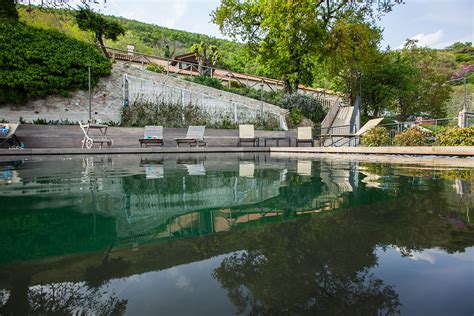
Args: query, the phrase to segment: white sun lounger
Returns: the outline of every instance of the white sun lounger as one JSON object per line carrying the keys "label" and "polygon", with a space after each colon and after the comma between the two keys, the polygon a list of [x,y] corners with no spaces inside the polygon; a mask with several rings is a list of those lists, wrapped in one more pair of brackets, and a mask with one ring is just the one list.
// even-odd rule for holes
{"label": "white sun lounger", "polygon": [[253,144],[253,147],[258,146],[258,140],[255,136],[254,125],[239,125],[239,138],[238,145],[240,148],[243,142],[249,142]]}
{"label": "white sun lounger", "polygon": [[144,144],[146,148],[147,147],[151,145],[163,146],[163,126],[145,126],[144,131],[144,137],[139,139],[140,147],[143,147]]}
{"label": "white sun lounger", "polygon": [[175,139],[178,148],[180,144],[188,144],[190,147],[193,146],[199,147],[199,145],[207,146],[207,144],[204,140],[205,126],[189,126],[187,132],[186,137],[184,138],[179,138]]}
{"label": "white sun lounger", "polygon": [[312,128],[310,127],[298,127],[297,132],[296,146],[299,147],[299,143],[309,143],[312,147],[314,144],[314,142],[312,136]]}

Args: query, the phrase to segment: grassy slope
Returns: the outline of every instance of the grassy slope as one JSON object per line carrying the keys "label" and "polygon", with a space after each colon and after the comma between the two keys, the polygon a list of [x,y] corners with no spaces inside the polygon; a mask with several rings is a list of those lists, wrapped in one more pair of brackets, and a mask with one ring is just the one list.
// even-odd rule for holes
{"label": "grassy slope", "polygon": [[[205,35],[183,31],[171,29],[118,17],[109,17],[110,19],[118,21],[126,30],[125,36],[121,36],[116,42],[106,41],[106,45],[116,48],[122,49],[126,49],[127,45],[134,45],[137,52],[156,55],[164,57],[166,54],[166,50],[165,46],[168,45],[170,53],[174,56],[189,52],[190,47],[195,43],[203,41],[209,44],[218,46],[221,53],[220,67],[239,72],[254,74],[266,75],[258,65],[251,59],[243,57],[245,53],[242,45],[238,43],[227,40],[219,39]],[[92,33],[81,31],[75,23],[71,12],[66,10],[40,10],[34,7],[30,8],[21,5],[18,9],[21,21],[25,22],[26,24],[42,28],[58,30],[69,36],[76,38],[80,40],[92,43],[94,40]]]}

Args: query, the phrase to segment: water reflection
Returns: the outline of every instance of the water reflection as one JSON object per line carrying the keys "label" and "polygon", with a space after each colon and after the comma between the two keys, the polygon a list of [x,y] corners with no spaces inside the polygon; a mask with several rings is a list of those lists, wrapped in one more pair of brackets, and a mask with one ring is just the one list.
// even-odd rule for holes
{"label": "water reflection", "polygon": [[[404,309],[403,293],[377,273],[379,258],[385,256],[379,249],[395,249],[402,257],[422,260],[427,249],[437,249],[445,253],[461,253],[474,244],[473,228],[469,215],[474,207],[474,173],[472,169],[439,169],[349,161],[337,162],[322,159],[300,160],[240,155],[242,156],[96,157],[26,161],[0,164],[0,172],[15,173],[17,181],[5,181],[0,188],[0,243],[2,254],[0,261],[1,314],[23,307],[37,312],[96,313],[125,312],[132,295],[115,295],[117,286],[131,287],[136,276],[175,268],[186,263],[197,269],[197,263],[219,256],[206,273],[213,278],[202,281],[209,286],[215,282],[217,291],[226,293],[219,300],[220,304],[233,306],[236,312],[262,314],[301,314],[319,312],[331,314],[392,314]],[[466,283],[473,279],[472,271],[465,276]],[[137,307],[129,307],[137,313],[145,311]],[[159,292],[166,297],[179,294]],[[61,293],[78,293],[70,297]],[[98,310],[86,309],[95,305]]]}

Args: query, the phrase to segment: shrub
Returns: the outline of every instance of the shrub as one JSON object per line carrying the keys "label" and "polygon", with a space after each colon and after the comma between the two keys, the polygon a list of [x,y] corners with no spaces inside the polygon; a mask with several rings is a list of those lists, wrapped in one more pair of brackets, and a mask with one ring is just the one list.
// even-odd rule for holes
{"label": "shrub", "polygon": [[422,127],[432,132],[434,136],[441,132],[446,128],[445,126],[435,125],[423,125]]}
{"label": "shrub", "polygon": [[362,135],[361,139],[361,143],[363,146],[372,147],[385,146],[390,145],[390,139],[389,132],[386,128],[382,127],[374,127]]}
{"label": "shrub", "polygon": [[448,128],[442,131],[437,135],[436,144],[443,146],[474,146],[474,126],[463,128],[456,127]]}
{"label": "shrub", "polygon": [[208,86],[214,88],[222,90],[224,89],[224,87],[222,83],[219,79],[207,76],[197,76],[192,78],[192,82]]}
{"label": "shrub", "polygon": [[246,88],[246,86],[238,81],[234,80],[231,80],[230,83],[230,87],[233,88],[237,88],[239,89]]}
{"label": "shrub", "polygon": [[165,71],[165,67],[161,65],[155,64],[149,64],[146,68],[146,70],[158,73],[164,73]]}
{"label": "shrub", "polygon": [[43,118],[39,118],[32,120],[32,124],[39,125],[78,125],[78,122],[72,121],[67,120],[69,119],[62,120],[64,119],[54,120],[47,120]]}
{"label": "shrub", "polygon": [[394,144],[398,146],[426,146],[430,144],[430,138],[433,134],[429,131],[425,129],[422,129],[418,127],[411,127],[399,134],[394,137]]}
{"label": "shrub", "polygon": [[24,102],[30,97],[39,97],[52,94],[68,95],[70,90],[81,88],[87,89],[88,83],[88,76],[87,65],[90,64],[92,68],[92,85],[96,84],[100,76],[110,75],[111,69],[111,64],[106,57],[102,56],[94,46],[66,36],[57,31],[37,29],[20,23],[12,25],[0,23],[0,104],[9,102],[16,103]]}
{"label": "shrub", "polygon": [[298,93],[287,95],[281,102],[282,107],[291,111],[296,108],[300,109],[304,117],[308,118],[315,123],[320,123],[325,118],[326,112],[323,108],[320,101],[313,97],[309,95]]}
{"label": "shrub", "polygon": [[138,100],[128,107],[122,109],[122,126],[134,126],[157,125],[161,125],[169,127],[186,127],[190,125],[207,125],[209,121],[209,117],[207,113],[199,107],[192,104],[185,106],[175,103],[158,100],[155,102],[140,100]]}
{"label": "shrub", "polygon": [[288,118],[291,127],[299,126],[297,125],[300,124],[304,117],[302,112],[300,108],[293,108],[290,112]]}
{"label": "shrub", "polygon": [[[205,125],[211,128],[232,129],[236,129],[238,124],[234,123],[232,117],[225,113],[212,112],[212,116],[198,106],[191,104],[184,106],[180,104],[167,102],[163,100],[150,101],[142,100],[136,100],[131,106],[122,108],[121,119],[121,126],[128,126],[141,127],[147,125],[161,125],[167,127],[186,127],[190,125]],[[254,124],[256,129],[275,130],[280,130],[279,120],[273,115],[265,113],[263,119],[259,118],[253,118],[238,123],[241,124]]]}

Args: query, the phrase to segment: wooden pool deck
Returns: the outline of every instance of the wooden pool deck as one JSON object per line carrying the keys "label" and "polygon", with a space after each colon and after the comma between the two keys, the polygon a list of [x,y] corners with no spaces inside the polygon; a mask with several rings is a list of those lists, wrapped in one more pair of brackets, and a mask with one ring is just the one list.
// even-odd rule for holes
{"label": "wooden pool deck", "polygon": [[[434,156],[455,157],[474,157],[474,146],[441,147],[437,146],[415,147],[319,147],[252,147],[248,145],[244,147],[238,147],[238,130],[206,129],[205,138],[208,143],[207,147],[184,147],[177,148],[173,139],[183,137],[186,133],[186,128],[164,128],[164,147],[156,147],[140,148],[138,139],[143,137],[143,128],[108,127],[107,135],[114,140],[114,146],[110,148],[103,148],[81,149],[82,132],[78,126],[58,126],[23,124],[18,128],[17,136],[25,145],[25,149],[0,149],[0,156],[64,155],[127,154],[153,154],[192,153],[242,153],[249,152],[302,154],[339,154],[362,155]],[[278,137],[292,135],[282,131],[256,131],[256,137]]]}

